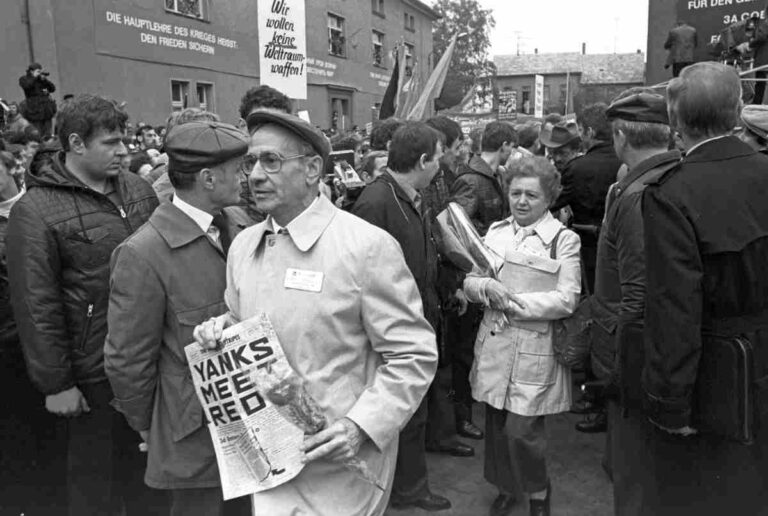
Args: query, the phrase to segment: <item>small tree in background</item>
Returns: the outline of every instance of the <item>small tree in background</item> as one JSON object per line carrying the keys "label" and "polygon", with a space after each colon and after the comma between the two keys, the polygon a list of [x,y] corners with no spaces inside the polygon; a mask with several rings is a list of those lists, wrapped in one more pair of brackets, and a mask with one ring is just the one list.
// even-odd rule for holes
{"label": "small tree in background", "polygon": [[433,24],[433,48],[432,67],[448,47],[453,34],[468,33],[458,40],[441,95],[435,102],[435,110],[441,110],[455,106],[461,101],[472,86],[478,84],[478,102],[482,104],[492,102],[494,97],[493,80],[496,70],[493,61],[488,59],[488,51],[490,47],[490,30],[496,25],[491,9],[483,9],[478,0],[436,0],[433,7],[442,17]]}

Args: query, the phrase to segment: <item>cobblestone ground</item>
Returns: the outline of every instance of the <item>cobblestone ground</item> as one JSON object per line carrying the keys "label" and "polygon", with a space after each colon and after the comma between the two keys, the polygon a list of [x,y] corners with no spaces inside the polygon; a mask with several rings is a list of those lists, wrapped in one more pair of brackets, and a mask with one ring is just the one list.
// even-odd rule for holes
{"label": "cobblestone ground", "polygon": [[[575,431],[574,425],[582,417],[571,414],[561,414],[547,418],[549,441],[548,465],[553,488],[552,501],[552,515],[557,516],[610,516],[612,512],[612,490],[611,485],[601,465],[606,434],[585,434]],[[475,458],[456,458],[428,453],[428,460],[431,488],[434,493],[449,497],[453,506],[451,510],[433,513],[442,516],[485,516],[498,492],[483,479],[483,465],[484,447],[482,441],[462,440],[475,447]],[[419,509],[399,510],[389,509],[384,516],[424,516],[428,513]],[[521,501],[515,507],[511,516],[528,516],[527,501]],[[485,421],[481,406],[476,403],[474,421],[479,422]]]}

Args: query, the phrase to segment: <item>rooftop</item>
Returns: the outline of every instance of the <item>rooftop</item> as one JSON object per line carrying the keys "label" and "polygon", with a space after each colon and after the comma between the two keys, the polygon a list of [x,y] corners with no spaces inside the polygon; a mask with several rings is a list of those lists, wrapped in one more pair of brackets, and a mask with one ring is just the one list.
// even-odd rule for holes
{"label": "rooftop", "polygon": [[500,55],[494,56],[494,62],[497,68],[497,76],[511,76],[541,74],[582,74],[581,84],[612,84],[645,83],[645,56],[641,53],[609,54],[584,54],[576,52],[567,53],[508,55]]}

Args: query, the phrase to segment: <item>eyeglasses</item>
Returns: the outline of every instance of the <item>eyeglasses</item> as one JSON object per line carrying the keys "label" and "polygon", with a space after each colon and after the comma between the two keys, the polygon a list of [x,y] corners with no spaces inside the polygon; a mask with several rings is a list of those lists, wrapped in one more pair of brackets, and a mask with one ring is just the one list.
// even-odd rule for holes
{"label": "eyeglasses", "polygon": [[305,154],[301,154],[284,157],[274,152],[267,151],[257,154],[248,154],[244,156],[241,165],[241,171],[246,174],[250,173],[256,165],[257,163],[261,163],[261,166],[264,171],[269,174],[273,174],[278,173],[281,169],[284,161],[308,156]]}

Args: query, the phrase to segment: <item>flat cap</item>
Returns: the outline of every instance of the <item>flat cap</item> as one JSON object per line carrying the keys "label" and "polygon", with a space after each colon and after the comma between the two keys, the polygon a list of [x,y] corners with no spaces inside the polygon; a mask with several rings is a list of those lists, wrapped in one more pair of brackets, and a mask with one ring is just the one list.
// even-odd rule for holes
{"label": "flat cap", "polygon": [[614,101],[607,109],[606,115],[609,120],[618,119],[629,121],[666,124],[669,125],[666,100],[662,95],[652,93],[640,92]]}
{"label": "flat cap", "polygon": [[545,124],[540,133],[539,139],[544,146],[553,149],[559,148],[575,140],[580,139],[577,124],[571,121],[564,121],[555,125]]}
{"label": "flat cap", "polygon": [[307,122],[296,116],[273,110],[260,109],[249,114],[246,120],[247,127],[250,134],[252,134],[261,126],[268,124],[275,124],[295,134],[302,140],[310,144],[313,148],[323,159],[323,163],[328,163],[328,158],[331,151],[331,146],[328,140],[321,131]]}
{"label": "flat cap", "polygon": [[202,169],[216,166],[238,157],[244,156],[247,152],[250,141],[248,135],[239,129],[229,124],[209,121],[193,121],[174,126],[166,136],[164,147],[169,159],[169,170],[180,173],[197,173]]}
{"label": "flat cap", "polygon": [[768,139],[768,105],[747,105],[742,109],[741,116],[742,121],[745,127],[757,135],[765,139]]}

